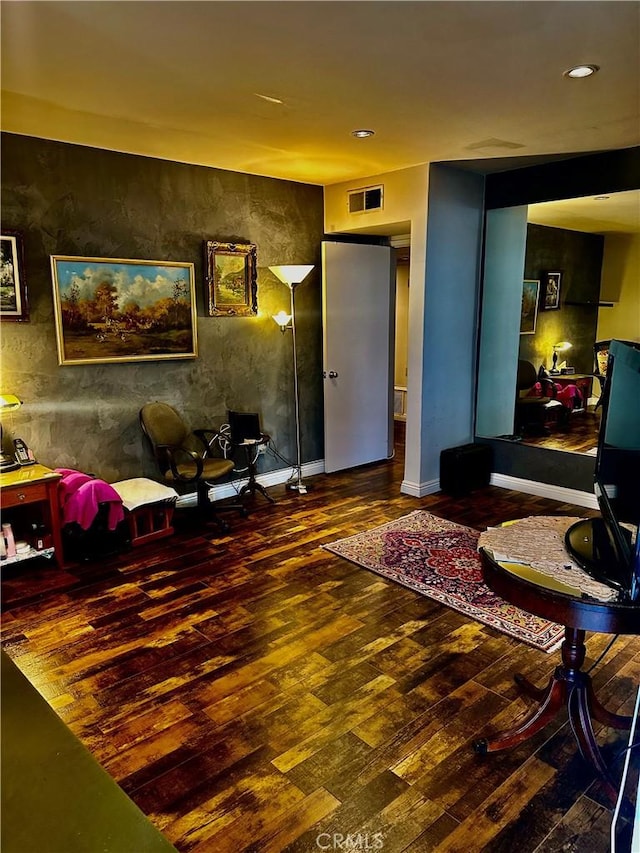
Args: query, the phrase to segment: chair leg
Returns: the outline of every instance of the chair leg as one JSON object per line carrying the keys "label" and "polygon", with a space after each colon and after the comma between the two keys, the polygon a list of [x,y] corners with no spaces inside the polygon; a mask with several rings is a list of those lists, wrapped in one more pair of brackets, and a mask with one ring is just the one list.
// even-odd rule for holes
{"label": "chair leg", "polygon": [[249,513],[245,506],[241,503],[236,503],[232,504],[212,502],[209,498],[209,494],[210,484],[204,481],[198,483],[197,488],[197,498],[198,510],[203,522],[211,522],[215,523],[223,534],[230,530],[229,524],[224,520],[219,517],[219,512],[237,510],[243,517],[247,517]]}
{"label": "chair leg", "polygon": [[197,501],[198,513],[203,524],[214,523],[222,534],[227,533],[230,528],[227,522],[217,517],[215,506],[209,499],[208,493],[209,491],[209,484],[205,482],[199,482],[197,485]]}
{"label": "chair leg", "polygon": [[249,517],[249,511],[245,505],[241,503],[217,503],[216,502],[214,512],[233,511],[238,511],[242,517]]}

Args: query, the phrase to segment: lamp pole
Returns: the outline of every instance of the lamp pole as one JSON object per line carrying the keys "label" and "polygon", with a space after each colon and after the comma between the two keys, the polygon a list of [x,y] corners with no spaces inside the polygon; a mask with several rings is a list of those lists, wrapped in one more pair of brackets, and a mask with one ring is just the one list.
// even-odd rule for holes
{"label": "lamp pole", "polygon": [[301,494],[307,494],[307,488],[302,479],[300,420],[299,391],[297,356],[296,327],[295,320],[295,291],[298,283],[293,283],[290,285],[291,295],[291,322],[293,354],[294,397],[296,436],[296,444],[297,476],[295,482],[288,483],[288,488],[298,491]]}
{"label": "lamp pole", "polygon": [[293,476],[287,484],[287,488],[297,491],[301,494],[307,494],[307,487],[302,479],[300,416],[299,389],[297,354],[296,325],[295,318],[295,290],[304,280],[313,268],[313,265],[282,265],[268,267],[279,280],[288,286],[290,290],[291,326],[286,325],[287,320],[286,316],[279,318],[280,314],[274,318],[283,332],[290,327],[292,332],[294,388],[294,402],[296,437],[296,465],[295,480]]}

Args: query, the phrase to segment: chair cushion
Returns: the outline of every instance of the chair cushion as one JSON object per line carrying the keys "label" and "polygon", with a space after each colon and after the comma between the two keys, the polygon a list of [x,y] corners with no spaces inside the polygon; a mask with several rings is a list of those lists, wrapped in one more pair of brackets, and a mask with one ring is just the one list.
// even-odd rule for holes
{"label": "chair cushion", "polygon": [[[219,458],[221,459],[204,459],[203,471],[201,479],[206,480],[214,480],[219,479],[232,471],[234,467],[234,462],[230,460]],[[193,477],[196,471],[196,466],[187,462],[177,464],[177,469],[180,475],[186,477]],[[167,480],[175,480],[170,469],[163,474]]]}

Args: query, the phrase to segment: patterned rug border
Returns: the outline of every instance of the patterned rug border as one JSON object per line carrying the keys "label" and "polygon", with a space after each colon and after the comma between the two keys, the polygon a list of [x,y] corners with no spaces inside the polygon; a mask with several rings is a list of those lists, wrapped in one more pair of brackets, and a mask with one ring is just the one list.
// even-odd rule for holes
{"label": "patterned rug border", "polygon": [[527,613],[499,598],[482,581],[482,586],[508,612],[517,615],[533,626],[539,626],[537,631],[514,625],[512,620],[487,611],[480,611],[477,607],[462,600],[454,599],[447,593],[435,588],[426,588],[425,584],[386,567],[380,567],[368,564],[354,555],[345,553],[340,549],[354,542],[391,529],[402,529],[401,523],[418,516],[426,516],[458,529],[467,531],[477,538],[481,534],[476,529],[441,518],[425,510],[415,510],[410,513],[365,531],[322,545],[322,548],[352,563],[446,606],[476,621],[493,628],[515,639],[547,653],[552,653],[560,647],[564,638],[564,628],[554,623]]}

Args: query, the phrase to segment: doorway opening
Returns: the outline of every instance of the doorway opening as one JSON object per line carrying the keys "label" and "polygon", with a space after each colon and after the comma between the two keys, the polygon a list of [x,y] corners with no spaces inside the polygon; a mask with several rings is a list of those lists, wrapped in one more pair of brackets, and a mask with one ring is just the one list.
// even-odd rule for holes
{"label": "doorway opening", "polygon": [[394,430],[393,442],[394,446],[394,454],[404,453],[406,433],[408,354],[409,287],[410,251],[410,245],[408,239],[403,239],[398,241],[391,241],[395,249],[396,271],[395,328],[394,364],[393,368],[394,384],[394,410],[393,414]]}

